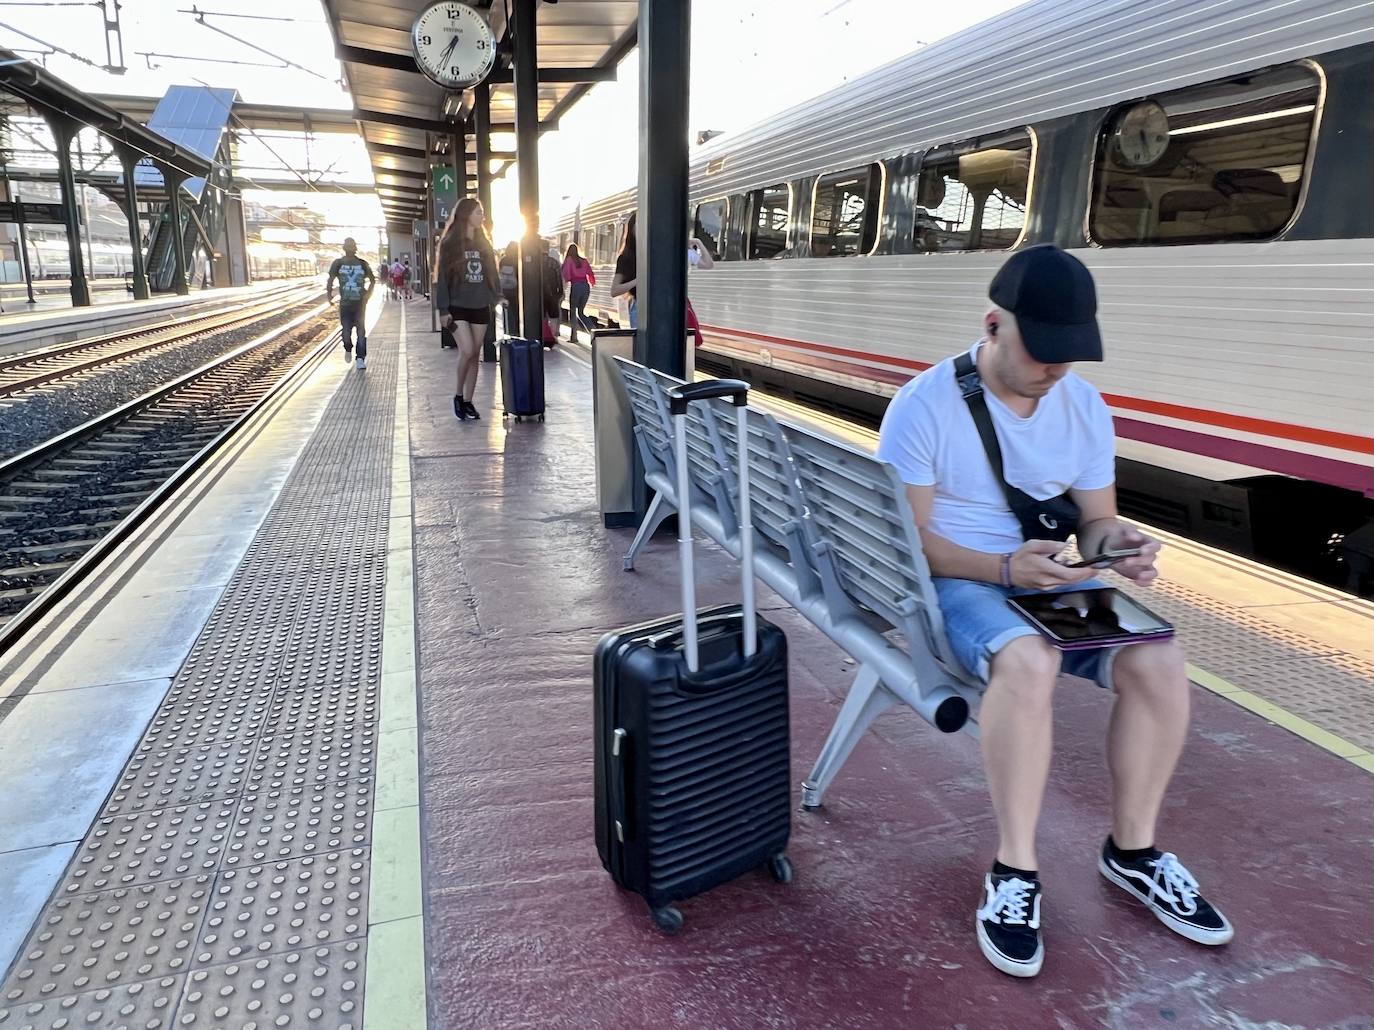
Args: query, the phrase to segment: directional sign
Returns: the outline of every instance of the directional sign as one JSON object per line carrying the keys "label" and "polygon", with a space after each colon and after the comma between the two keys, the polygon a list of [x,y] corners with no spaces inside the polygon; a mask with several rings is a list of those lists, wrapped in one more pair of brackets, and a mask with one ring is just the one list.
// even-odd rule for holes
{"label": "directional sign", "polygon": [[33,224],[63,224],[64,220],[61,204],[56,204],[0,201],[0,223],[14,223],[23,222]]}
{"label": "directional sign", "polygon": [[447,223],[450,214],[458,200],[458,178],[452,165],[430,165],[430,186],[434,199],[434,217],[436,227],[441,228]]}

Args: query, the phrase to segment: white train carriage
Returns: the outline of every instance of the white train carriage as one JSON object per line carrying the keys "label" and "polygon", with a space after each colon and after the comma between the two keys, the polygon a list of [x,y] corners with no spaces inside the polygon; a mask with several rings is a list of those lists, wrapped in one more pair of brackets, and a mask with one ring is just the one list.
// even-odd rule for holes
{"label": "white train carriage", "polygon": [[[1009,250],[1051,240],[1075,251],[1096,275],[1108,361],[1077,369],[1102,389],[1117,419],[1123,507],[1165,526],[1331,576],[1334,545],[1374,511],[1374,341],[1374,209],[1365,201],[1374,167],[1374,7],[1340,0],[1038,0],[902,58],[751,129],[700,148],[691,164],[691,219],[718,264],[689,278],[689,292],[706,334],[698,362],[842,411],[875,418],[902,382],[972,340],[987,304],[986,286]],[[615,319],[609,288],[620,228],[636,201],[633,190],[585,206],[554,228],[564,243],[576,236],[598,269],[590,311]]]}

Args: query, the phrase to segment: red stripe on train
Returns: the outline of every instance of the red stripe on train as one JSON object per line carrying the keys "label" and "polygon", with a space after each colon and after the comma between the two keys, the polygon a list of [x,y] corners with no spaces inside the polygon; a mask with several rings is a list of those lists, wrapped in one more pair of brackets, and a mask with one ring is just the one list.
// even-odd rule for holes
{"label": "red stripe on train", "polygon": [[[1210,425],[1223,428],[1374,455],[1374,438],[1304,426],[1104,392],[1104,399],[1115,407]],[[786,347],[871,361],[922,371],[929,367],[929,363],[908,359],[875,355],[867,352],[778,337],[703,323],[702,328],[732,337],[771,343]],[[805,364],[900,385],[914,376],[875,366],[817,360],[802,360]]]}

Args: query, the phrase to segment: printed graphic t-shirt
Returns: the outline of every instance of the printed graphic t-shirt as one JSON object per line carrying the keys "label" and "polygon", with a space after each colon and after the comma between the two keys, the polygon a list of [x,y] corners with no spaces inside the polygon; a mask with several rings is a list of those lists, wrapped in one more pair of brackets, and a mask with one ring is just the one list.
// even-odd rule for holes
{"label": "printed graphic t-shirt", "polygon": [[331,279],[338,278],[340,304],[356,305],[362,303],[366,294],[366,282],[373,276],[366,261],[356,256],[352,258],[344,257],[337,258],[333,263],[330,270]]}

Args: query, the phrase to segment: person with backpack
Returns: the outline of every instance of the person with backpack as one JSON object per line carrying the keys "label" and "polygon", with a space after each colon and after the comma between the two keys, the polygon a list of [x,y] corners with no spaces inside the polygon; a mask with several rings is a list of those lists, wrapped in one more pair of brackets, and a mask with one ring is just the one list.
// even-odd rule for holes
{"label": "person with backpack", "polygon": [[561,317],[561,306],[566,291],[556,250],[556,244],[549,240],[544,258],[544,266],[542,278],[542,291],[544,322],[542,329],[542,341],[545,347],[551,348],[556,344]]}

